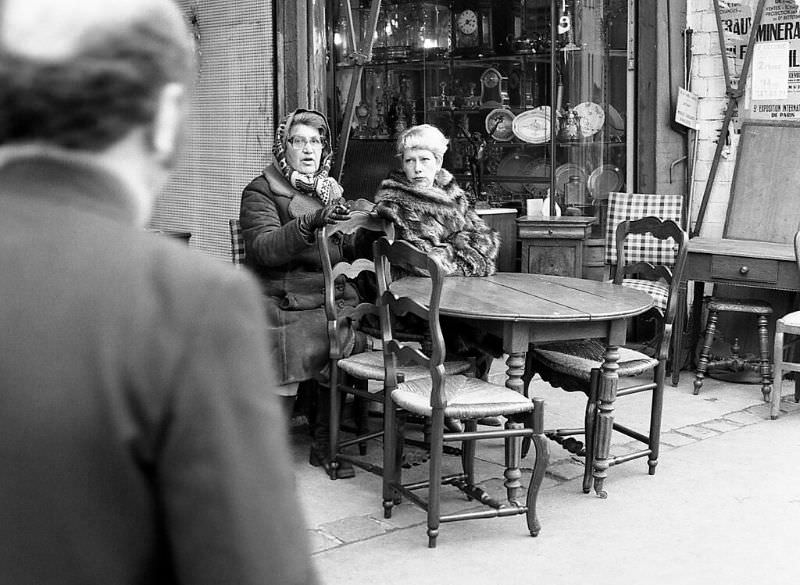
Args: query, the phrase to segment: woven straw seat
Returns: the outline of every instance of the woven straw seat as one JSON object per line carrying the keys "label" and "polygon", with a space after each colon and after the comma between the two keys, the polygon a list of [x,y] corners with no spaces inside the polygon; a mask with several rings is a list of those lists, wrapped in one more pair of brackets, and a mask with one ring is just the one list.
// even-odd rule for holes
{"label": "woven straw seat", "polygon": [[[383,381],[385,378],[384,359],[382,351],[369,351],[356,354],[339,360],[338,365],[339,369],[356,378]],[[426,378],[431,375],[427,367],[411,365],[409,366],[400,366],[399,369],[406,381],[422,378]],[[472,363],[466,360],[452,360],[444,363],[446,375],[460,374],[468,371],[473,367]]]}
{"label": "woven straw seat", "polygon": [[[533,403],[523,395],[508,388],[487,382],[477,378],[460,375],[449,375],[445,377],[444,388],[445,406],[443,415],[447,418],[464,419],[516,414],[533,411]],[[401,383],[392,393],[391,397],[396,405],[414,414],[430,417],[432,413],[431,396],[433,385],[432,379],[428,375],[418,379]]]}
{"label": "woven straw seat", "polygon": [[[544,365],[573,377],[589,382],[592,370],[601,367],[605,348],[602,344],[595,340],[584,340],[571,343],[550,344],[534,348],[538,360]],[[618,376],[638,376],[652,369],[658,365],[658,360],[632,349],[623,347],[619,348]]]}

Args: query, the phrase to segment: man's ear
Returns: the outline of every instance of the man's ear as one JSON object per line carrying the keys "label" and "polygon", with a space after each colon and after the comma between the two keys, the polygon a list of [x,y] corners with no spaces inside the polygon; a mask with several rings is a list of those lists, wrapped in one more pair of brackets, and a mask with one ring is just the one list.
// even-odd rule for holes
{"label": "man's ear", "polygon": [[185,108],[186,90],[183,84],[172,82],[162,87],[158,97],[157,109],[152,129],[152,145],[153,151],[158,161],[165,164],[174,159],[178,147],[178,143],[185,117]]}

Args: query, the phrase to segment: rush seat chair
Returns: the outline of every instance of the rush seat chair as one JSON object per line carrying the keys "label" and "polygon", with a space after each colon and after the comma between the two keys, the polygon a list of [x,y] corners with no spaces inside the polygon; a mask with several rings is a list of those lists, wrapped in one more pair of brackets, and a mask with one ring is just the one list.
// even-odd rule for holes
{"label": "rush seat chair", "polygon": [[[324,280],[324,306],[329,344],[330,442],[330,478],[337,479],[339,460],[345,460],[368,471],[379,474],[383,470],[364,459],[368,441],[382,437],[383,430],[369,431],[366,405],[370,402],[383,403],[384,361],[379,341],[372,336],[380,336],[378,310],[374,297],[356,300],[345,291],[352,290],[352,283],[360,280],[365,290],[375,292],[374,262],[372,258],[362,258],[352,261],[341,258],[331,243],[356,234],[360,230],[380,235],[394,236],[393,224],[365,211],[353,211],[349,220],[326,226],[318,231],[316,237]],[[348,395],[353,397],[354,437],[342,440],[342,404]],[[406,380],[429,376],[428,369],[417,366],[403,366],[400,371]],[[453,360],[446,363],[447,373],[460,373],[471,369],[473,365],[469,360]],[[360,333],[361,339],[369,340],[363,351],[353,353],[355,331]],[[424,342],[424,334],[408,335],[404,338],[419,344]],[[347,451],[350,446],[358,445],[358,454]]]}
{"label": "rush seat chair", "polygon": [[[437,262],[409,243],[381,237],[375,244],[375,261],[385,374],[383,506],[385,519],[391,517],[393,506],[405,497],[427,512],[428,547],[435,548],[441,523],[475,519],[525,515],[529,532],[533,536],[539,535],[540,525],[536,512],[536,502],[548,459],[548,447],[543,432],[543,401],[537,398],[532,400],[517,392],[475,377],[448,373],[445,367],[446,346],[440,322],[439,308],[445,274]],[[403,417],[408,413],[431,420],[429,479],[413,483],[403,482],[400,456],[406,428]],[[503,440],[505,445],[507,503],[502,503],[485,492],[477,483],[475,460],[476,442],[490,439]],[[426,353],[419,347],[399,340],[395,334],[395,323],[410,313],[427,321],[431,336],[430,351]],[[430,274],[430,292],[421,299],[395,295],[392,289],[392,274],[419,274],[420,269]],[[444,514],[439,506],[442,486],[452,486],[483,505],[483,509]],[[530,439],[535,447],[536,459],[525,501],[520,501],[521,479],[520,463],[523,438]],[[443,476],[444,443],[460,442],[462,446],[461,471]],[[429,376],[403,380],[397,363],[414,363],[428,370]],[[478,429],[477,420],[487,416],[504,416],[507,420],[505,428]],[[465,432],[449,432],[445,426],[445,418],[461,419]],[[420,490],[427,490],[427,496],[420,494]]]}
{"label": "rush seat chair", "polygon": [[[686,260],[688,235],[675,221],[647,217],[642,219],[622,221],[616,228],[616,265],[613,282],[618,285],[629,279],[659,283],[667,287],[666,307],[658,330],[655,355],[651,356],[625,347],[620,348],[619,369],[620,385],[623,377],[637,377],[647,374],[653,378],[644,382],[636,379],[632,385],[617,388],[616,398],[647,391],[652,393],[650,410],[649,431],[645,433],[615,422],[612,429],[644,444],[643,449],[610,458],[610,466],[647,456],[649,474],[654,474],[658,462],[665,370],[679,298],[678,289]],[[583,392],[588,397],[584,417],[584,428],[552,432],[555,439],[562,435],[586,434],[585,461],[583,492],[590,492],[594,459],[598,441],[596,434],[599,401],[598,390],[600,373],[605,347],[598,340],[581,340],[539,345],[531,348],[527,354],[526,375],[540,374],[541,378],[553,386],[569,391]],[[675,253],[675,260],[672,266],[657,265],[650,262],[629,262],[625,244],[632,236],[647,236],[662,242],[669,242]],[[606,491],[599,491],[597,496],[606,497]]]}

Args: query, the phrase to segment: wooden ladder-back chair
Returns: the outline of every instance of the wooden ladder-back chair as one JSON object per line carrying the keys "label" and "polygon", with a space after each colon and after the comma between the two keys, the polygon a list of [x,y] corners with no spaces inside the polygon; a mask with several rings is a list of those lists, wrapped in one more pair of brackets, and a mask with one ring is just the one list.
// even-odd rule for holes
{"label": "wooden ladder-back chair", "polygon": [[[449,374],[445,367],[446,348],[439,318],[439,307],[445,273],[437,262],[408,242],[400,241],[392,242],[384,236],[375,243],[375,257],[385,370],[383,516],[390,519],[393,507],[404,496],[427,511],[428,547],[435,548],[440,523],[471,519],[499,517],[526,514],[529,533],[535,537],[541,529],[536,512],[537,497],[548,459],[547,445],[543,433],[543,400],[532,400],[513,390],[462,374]],[[403,417],[408,413],[431,420],[430,468],[427,482],[403,483],[400,461],[405,428]],[[506,460],[505,482],[508,504],[504,504],[479,488],[476,482],[474,460],[477,440],[500,439],[505,440]],[[400,341],[395,334],[396,320],[412,313],[428,323],[431,337],[430,352],[425,354],[419,347]],[[423,299],[397,296],[392,292],[392,274],[430,274],[430,295]],[[483,510],[443,514],[440,510],[440,493],[443,485],[453,486],[486,506]],[[521,481],[520,461],[523,438],[531,439],[535,447],[536,458],[525,504],[520,501]],[[448,442],[462,442],[461,472],[446,476],[442,473],[444,444]],[[427,369],[429,376],[411,380],[402,378],[397,363],[414,363]],[[478,430],[476,420],[487,416],[504,416],[508,420],[504,429]],[[446,432],[445,417],[462,420],[465,432]],[[427,498],[416,493],[427,488]]]}
{"label": "wooden ladder-back chair", "polygon": [[[361,278],[370,281],[368,288],[375,288],[374,259],[361,258],[351,261],[341,258],[331,243],[346,237],[355,237],[359,229],[394,238],[394,228],[392,223],[366,211],[353,211],[349,220],[326,226],[317,232],[316,237],[324,279],[324,304],[329,344],[330,438],[330,479],[336,479],[340,460],[346,460],[371,472],[382,473],[382,469],[363,459],[368,441],[383,436],[383,430],[369,432],[366,411],[359,409],[371,401],[383,403],[384,363],[380,343],[368,344],[362,352],[352,353],[356,330],[372,342],[372,336],[380,336],[378,309],[374,298],[354,301],[345,289]],[[342,441],[342,403],[346,395],[352,395],[355,427],[355,437]],[[455,373],[467,371],[473,366],[468,360],[447,362],[448,372]],[[401,370],[406,379],[429,376],[427,369],[420,367],[406,367]],[[424,337],[421,333],[405,337],[421,343]],[[344,451],[357,443],[359,447],[358,455]],[[379,388],[369,387],[370,380],[378,384]]]}
{"label": "wooden ladder-back chair", "polygon": [[[686,261],[688,235],[674,220],[662,220],[656,217],[646,217],[641,219],[623,221],[616,226],[616,261],[613,282],[621,285],[634,278],[643,284],[650,281],[667,287],[666,302],[656,339],[655,355],[651,356],[628,348],[621,347],[618,374],[620,378],[652,374],[652,381],[618,388],[616,397],[647,391],[652,391],[649,430],[646,434],[615,422],[612,429],[645,444],[643,449],[608,459],[610,466],[647,456],[649,473],[654,475],[658,458],[666,362],[669,354],[673,325],[678,309],[680,281]],[[586,494],[590,491],[595,450],[599,440],[595,433],[600,397],[598,391],[599,378],[605,347],[598,340],[582,340],[547,344],[531,348],[527,356],[529,372],[538,372],[543,379],[552,385],[568,391],[582,391],[588,396],[583,429],[559,431],[547,434],[558,441],[561,436],[585,433],[585,466],[583,490]],[[675,261],[670,267],[640,260],[637,256],[630,262],[628,242],[640,236],[646,236],[668,244],[674,251]],[[597,494],[605,498],[605,491]]]}

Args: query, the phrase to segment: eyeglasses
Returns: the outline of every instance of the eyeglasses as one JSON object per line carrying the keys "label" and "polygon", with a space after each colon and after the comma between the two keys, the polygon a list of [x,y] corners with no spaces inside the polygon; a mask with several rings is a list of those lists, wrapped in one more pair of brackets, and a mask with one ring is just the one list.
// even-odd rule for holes
{"label": "eyeglasses", "polygon": [[307,138],[302,136],[294,136],[287,139],[288,144],[290,144],[294,150],[303,150],[308,144],[314,150],[319,150],[323,148],[324,142],[320,138],[316,137]]}

